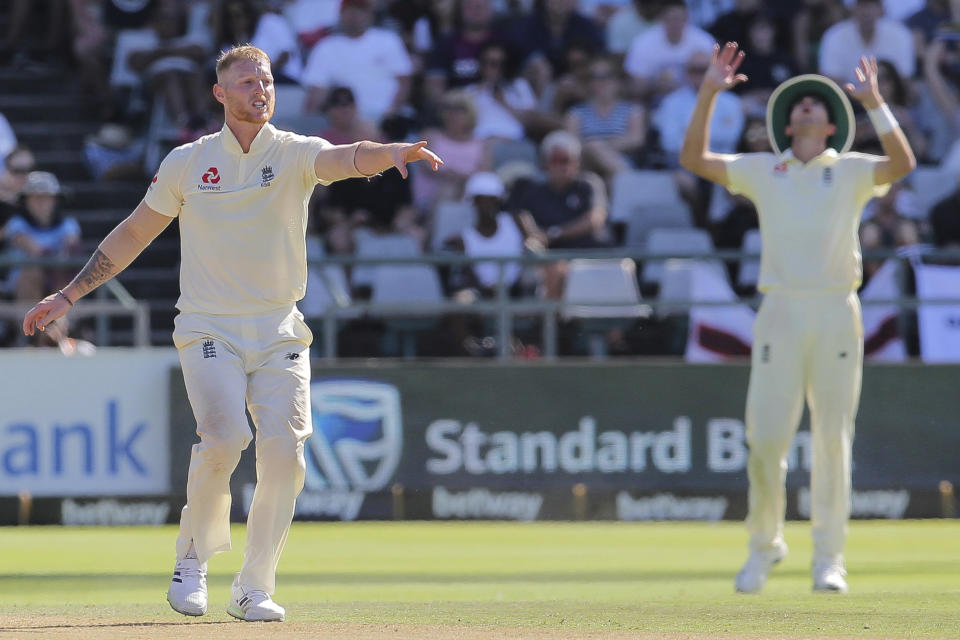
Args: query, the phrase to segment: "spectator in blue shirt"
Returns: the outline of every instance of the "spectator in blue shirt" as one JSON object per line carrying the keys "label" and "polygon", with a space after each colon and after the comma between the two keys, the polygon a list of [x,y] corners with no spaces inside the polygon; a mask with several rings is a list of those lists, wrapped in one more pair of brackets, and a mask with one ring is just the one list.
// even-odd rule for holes
{"label": "spectator in blue shirt", "polygon": [[[80,238],[80,227],[73,217],[63,217],[60,207],[59,198],[62,192],[59,182],[54,174],[43,171],[34,171],[28,174],[26,184],[23,190],[23,215],[15,215],[6,224],[5,235],[16,256],[31,258],[66,256],[78,245]],[[49,290],[55,290],[65,285],[70,279],[70,273],[61,273],[62,270],[38,266],[25,266],[11,272],[11,286],[18,300],[34,300]]]}

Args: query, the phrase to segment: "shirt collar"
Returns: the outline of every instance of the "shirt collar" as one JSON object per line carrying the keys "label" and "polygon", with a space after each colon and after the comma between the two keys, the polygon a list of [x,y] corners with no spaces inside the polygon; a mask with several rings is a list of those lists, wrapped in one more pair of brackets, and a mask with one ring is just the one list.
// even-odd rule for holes
{"label": "shirt collar", "polygon": [[[252,141],[250,148],[249,155],[254,155],[263,151],[276,136],[276,130],[271,123],[266,123],[260,130]],[[230,128],[225,123],[221,131],[224,148],[233,155],[245,155],[238,141]]]}
{"label": "shirt collar", "polygon": [[[824,159],[836,159],[838,155],[837,151],[831,147],[827,147],[825,151],[810,160],[811,163],[821,161]],[[788,148],[782,152],[780,156],[781,161],[786,163],[797,162],[801,162],[793,155],[792,148]]]}

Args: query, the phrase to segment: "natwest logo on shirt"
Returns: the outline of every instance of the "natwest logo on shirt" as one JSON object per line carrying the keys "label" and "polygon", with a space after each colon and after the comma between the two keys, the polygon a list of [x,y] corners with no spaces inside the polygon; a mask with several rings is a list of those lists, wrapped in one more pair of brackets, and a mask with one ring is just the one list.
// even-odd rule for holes
{"label": "natwest logo on shirt", "polygon": [[205,184],[198,185],[199,191],[220,191],[221,187],[217,185],[221,179],[218,169],[215,167],[210,167],[201,175],[201,181]]}
{"label": "natwest logo on shirt", "polygon": [[203,175],[201,179],[203,183],[210,184],[217,184],[220,180],[220,176],[217,167],[210,167]]}
{"label": "natwest logo on shirt", "polygon": [[786,162],[781,162],[776,164],[773,169],[774,175],[781,176],[786,175],[788,170],[788,166]]}

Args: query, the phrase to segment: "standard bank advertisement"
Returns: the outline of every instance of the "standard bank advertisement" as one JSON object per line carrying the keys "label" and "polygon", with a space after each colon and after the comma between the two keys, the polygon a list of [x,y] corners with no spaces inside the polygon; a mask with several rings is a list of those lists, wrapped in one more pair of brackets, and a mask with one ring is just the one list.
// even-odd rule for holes
{"label": "standard bank advertisement", "polygon": [[[749,368],[737,365],[564,363],[560,364],[380,364],[376,366],[315,368],[312,394],[314,433],[306,442],[306,484],[297,506],[298,519],[432,518],[686,520],[736,519],[745,516],[748,452],[743,415]],[[949,403],[958,367],[904,366],[867,366],[854,446],[853,517],[928,517],[941,515],[940,483],[959,483],[960,427]],[[809,473],[813,454],[807,416],[788,455],[788,517],[809,517]],[[243,519],[252,497],[255,474],[248,450],[234,479],[234,518]],[[183,434],[173,452],[174,469],[185,471],[193,434]],[[174,377],[174,412],[190,422],[182,387]],[[181,473],[174,471],[174,493],[183,492]]]}
{"label": "standard bank advertisement", "polygon": [[0,385],[0,496],[93,496],[168,495],[170,490],[169,395],[168,391],[169,369],[178,361],[174,349],[100,349],[91,357],[64,358],[57,350],[24,349],[3,352],[1,362],[4,376]]}

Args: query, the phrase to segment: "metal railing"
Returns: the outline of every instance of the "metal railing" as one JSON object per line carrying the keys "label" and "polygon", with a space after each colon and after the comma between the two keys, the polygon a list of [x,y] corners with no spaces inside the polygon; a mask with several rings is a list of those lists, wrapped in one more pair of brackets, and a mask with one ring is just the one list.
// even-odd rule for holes
{"label": "metal railing", "polygon": [[[109,323],[110,317],[130,317],[133,325],[132,344],[137,347],[145,347],[150,345],[150,307],[149,303],[136,300],[118,280],[111,279],[93,293],[92,299],[86,298],[77,301],[69,313],[71,320],[94,318],[96,344],[100,346],[111,346],[113,341]],[[0,270],[13,267],[39,266],[50,268],[80,268],[86,263],[86,259],[76,258],[26,258],[20,259],[9,256],[0,256]],[[16,337],[13,346],[26,346],[27,339],[19,328],[20,322],[35,302],[9,301],[0,301],[0,319],[11,321],[16,325]]]}
{"label": "metal railing", "polygon": [[[328,256],[311,262],[324,282],[333,300],[321,315],[307,317],[323,324],[321,357],[328,360],[337,359],[339,323],[363,317],[388,318],[434,318],[447,314],[461,314],[487,316],[496,319],[498,358],[511,358],[510,343],[517,317],[539,317],[542,329],[542,355],[547,358],[557,357],[558,322],[565,317],[565,310],[576,303],[533,297],[515,299],[510,297],[504,276],[507,264],[519,264],[529,268],[572,259],[632,259],[639,262],[679,259],[742,263],[760,258],[760,254],[733,250],[716,250],[710,253],[656,253],[626,247],[617,249],[550,251],[512,256],[473,258],[461,254],[441,253],[407,257],[386,257]],[[354,300],[334,283],[322,267],[332,265],[347,267],[390,264],[407,265],[468,266],[478,262],[495,263],[500,267],[495,297],[467,302],[448,299],[436,302],[382,303]],[[97,342],[103,346],[111,344],[108,317],[120,315],[131,316],[134,324],[134,344],[141,347],[150,343],[149,303],[135,300],[115,278],[98,289],[92,301],[80,300],[71,312],[72,317],[96,317]],[[763,297],[756,295],[731,301],[644,298],[640,301],[648,314],[667,308],[674,310],[702,306],[724,307],[746,305],[756,309]],[[899,296],[887,299],[862,300],[863,305],[896,305],[902,313],[924,305],[960,305],[960,298],[921,299],[904,293],[904,269],[900,269]],[[81,267],[86,261],[78,259],[31,259],[23,260],[0,256],[0,269],[16,266]],[[923,259],[960,265],[960,249],[930,250],[922,252]],[[918,255],[886,250],[864,252],[864,260],[916,260]],[[31,305],[26,303],[0,302],[0,318],[21,319]],[[623,307],[624,301],[590,302],[589,307]],[[106,300],[109,293],[115,300]]]}
{"label": "metal railing", "polygon": [[[510,359],[510,338],[515,318],[522,315],[540,317],[543,331],[542,356],[553,359],[557,354],[557,322],[571,302],[538,298],[510,299],[504,278],[505,266],[511,263],[533,266],[575,259],[632,259],[639,262],[678,259],[715,261],[724,263],[760,260],[760,253],[735,250],[716,250],[710,253],[657,253],[624,247],[619,249],[550,251],[513,256],[473,258],[460,254],[429,254],[413,257],[379,257],[329,256],[311,263],[317,266],[335,265],[348,266],[390,264],[470,265],[477,262],[493,262],[500,266],[495,298],[465,303],[453,300],[431,303],[420,302],[403,305],[353,301],[336,293],[337,288],[322,268],[319,272],[334,300],[319,317],[324,326],[322,356],[326,360],[335,360],[337,356],[337,327],[339,322],[364,317],[422,318],[454,313],[497,317],[497,354],[500,359]],[[732,301],[645,298],[641,302],[650,310],[715,306],[724,307],[744,305],[757,309],[762,299],[761,294]],[[902,314],[923,305],[960,304],[960,299],[944,298],[922,300],[904,293],[905,270],[899,269],[898,296],[894,298],[863,300],[864,305],[896,305]],[[918,255],[890,250],[864,251],[863,260],[895,259],[905,261],[917,259]],[[924,249],[921,257],[931,260],[947,261],[960,265],[960,249],[940,250]],[[606,303],[589,303],[594,307],[621,307],[622,300]]]}

